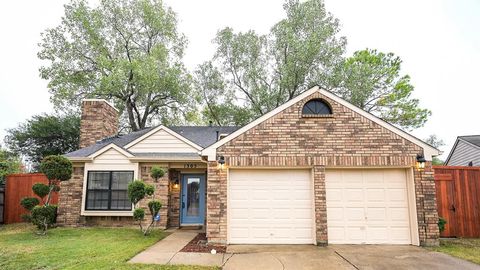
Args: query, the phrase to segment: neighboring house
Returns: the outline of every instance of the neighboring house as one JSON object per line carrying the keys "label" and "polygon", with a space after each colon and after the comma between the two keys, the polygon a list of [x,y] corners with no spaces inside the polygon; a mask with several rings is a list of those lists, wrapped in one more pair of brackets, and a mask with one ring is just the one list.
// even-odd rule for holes
{"label": "neighboring house", "polygon": [[[58,222],[63,225],[76,226],[93,224],[121,226],[132,223],[132,207],[126,196],[127,183],[137,178],[156,185],[156,197],[164,202],[159,223],[161,227],[196,225],[205,225],[208,241],[232,244],[393,244],[436,245],[439,237],[433,173],[430,160],[440,152],[426,143],[345,101],[330,92],[314,87],[243,127],[170,127],[160,126],[116,137],[117,118],[115,109],[102,100],[88,100],[83,102],[81,136],[82,145],[87,147],[66,155],[74,164],[74,174],[71,180],[61,184]],[[150,169],[155,165],[166,168],[169,173],[155,184],[149,175]],[[424,170],[416,170],[417,155],[424,155],[427,162]]]}
{"label": "neighboring house", "polygon": [[480,166],[480,135],[474,135],[470,136],[459,136],[456,141],[445,162],[445,165],[450,166]]}

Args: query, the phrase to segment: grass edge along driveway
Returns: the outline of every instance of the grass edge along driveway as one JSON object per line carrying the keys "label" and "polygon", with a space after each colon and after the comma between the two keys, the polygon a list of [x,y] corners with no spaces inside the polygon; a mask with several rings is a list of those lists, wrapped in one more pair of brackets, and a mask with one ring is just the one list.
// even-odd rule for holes
{"label": "grass edge along driveway", "polygon": [[205,270],[218,268],[194,266],[127,264],[128,260],[140,252],[167,236],[162,230],[154,230],[151,235],[144,237],[137,228],[105,228],[97,227],[75,228],[57,228],[49,230],[46,236],[35,235],[35,228],[28,224],[13,224],[0,226],[0,269],[110,269],[158,269],[165,270],[192,269]]}
{"label": "grass edge along driveway", "polygon": [[440,247],[434,247],[428,248],[431,250],[444,253],[462,259],[467,260],[480,265],[480,239],[466,238],[456,238],[452,239],[440,239]]}

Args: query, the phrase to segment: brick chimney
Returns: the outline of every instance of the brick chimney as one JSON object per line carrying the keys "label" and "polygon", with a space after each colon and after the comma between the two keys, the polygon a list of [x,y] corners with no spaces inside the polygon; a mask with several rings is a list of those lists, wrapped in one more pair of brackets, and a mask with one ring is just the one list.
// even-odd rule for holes
{"label": "brick chimney", "polygon": [[86,147],[95,144],[99,140],[118,134],[118,110],[111,104],[105,100],[101,99],[86,99],[82,101],[82,111],[80,129],[80,148]]}

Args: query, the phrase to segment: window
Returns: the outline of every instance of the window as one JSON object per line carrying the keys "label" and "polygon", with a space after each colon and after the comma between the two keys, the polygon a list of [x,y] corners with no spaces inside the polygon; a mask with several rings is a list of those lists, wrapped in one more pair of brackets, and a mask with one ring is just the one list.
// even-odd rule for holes
{"label": "window", "polygon": [[133,171],[89,171],[87,177],[87,193],[85,210],[110,210],[114,211],[127,210],[127,211],[132,209],[132,204],[129,200],[127,194],[127,189],[128,185],[133,179]]}
{"label": "window", "polygon": [[321,99],[315,99],[308,101],[304,106],[301,113],[304,115],[312,115],[316,116],[323,115],[330,115],[332,114],[332,110],[329,104],[328,103]]}

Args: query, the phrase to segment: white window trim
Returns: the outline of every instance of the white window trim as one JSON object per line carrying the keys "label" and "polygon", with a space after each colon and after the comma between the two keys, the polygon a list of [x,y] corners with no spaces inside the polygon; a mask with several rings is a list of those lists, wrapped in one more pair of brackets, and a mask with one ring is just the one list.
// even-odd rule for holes
{"label": "white window trim", "polygon": [[83,184],[82,198],[81,211],[81,216],[133,216],[134,207],[132,203],[132,210],[128,211],[101,211],[85,210],[86,202],[87,183],[88,171],[134,171],[134,181],[139,178],[139,163],[134,163],[126,165],[110,165],[90,163],[85,163],[84,171]]}

